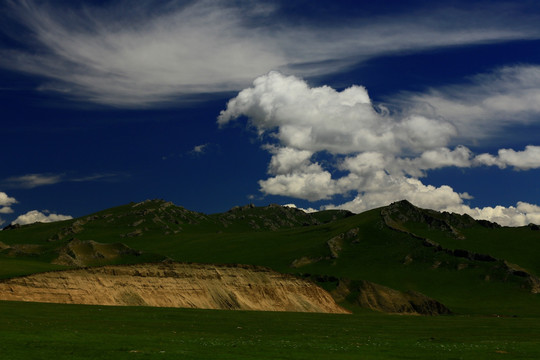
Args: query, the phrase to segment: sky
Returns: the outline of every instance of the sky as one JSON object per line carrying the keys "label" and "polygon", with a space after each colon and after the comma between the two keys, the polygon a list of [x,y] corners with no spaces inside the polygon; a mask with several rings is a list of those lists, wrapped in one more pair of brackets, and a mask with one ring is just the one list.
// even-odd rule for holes
{"label": "sky", "polygon": [[537,1],[284,1],[76,0],[4,0],[0,6],[0,225],[46,222],[75,218],[118,205],[150,199],[163,199],[206,214],[224,212],[236,205],[292,204],[307,211],[341,208],[358,213],[405,199],[420,207],[460,213],[510,226],[540,223],[540,6]]}

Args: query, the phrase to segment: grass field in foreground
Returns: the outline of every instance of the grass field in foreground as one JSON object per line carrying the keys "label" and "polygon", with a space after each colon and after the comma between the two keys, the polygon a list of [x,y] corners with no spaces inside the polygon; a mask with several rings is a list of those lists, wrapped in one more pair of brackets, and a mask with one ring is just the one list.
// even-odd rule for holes
{"label": "grass field in foreground", "polygon": [[368,312],[352,315],[223,311],[137,307],[118,307],[5,302],[0,302],[0,353],[3,360],[24,359],[284,359],[540,359],[540,318],[509,318],[448,316],[430,317],[386,315]]}

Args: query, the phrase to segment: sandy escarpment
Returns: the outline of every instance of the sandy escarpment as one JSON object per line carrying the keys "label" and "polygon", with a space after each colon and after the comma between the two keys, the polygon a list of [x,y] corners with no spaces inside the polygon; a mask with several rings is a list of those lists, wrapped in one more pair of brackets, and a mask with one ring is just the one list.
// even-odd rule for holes
{"label": "sandy escarpment", "polygon": [[29,301],[75,304],[114,305],[143,305],[148,306],[217,309],[346,313],[347,311],[338,306],[328,293],[314,284],[291,276],[278,273],[262,267],[234,265],[235,266],[173,263],[109,266],[43,273],[0,281],[0,300]]}

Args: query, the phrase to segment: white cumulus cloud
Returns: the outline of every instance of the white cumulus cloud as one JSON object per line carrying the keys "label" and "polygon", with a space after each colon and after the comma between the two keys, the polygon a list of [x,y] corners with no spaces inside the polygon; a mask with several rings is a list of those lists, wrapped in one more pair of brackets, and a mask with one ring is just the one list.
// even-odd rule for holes
{"label": "white cumulus cloud", "polygon": [[339,208],[349,210],[355,212],[361,212],[378,207],[387,205],[393,202],[405,199],[420,207],[441,210],[445,210],[450,207],[463,205],[463,200],[460,194],[456,193],[451,187],[445,185],[438,187],[430,185],[424,185],[420,180],[412,178],[385,176],[379,176],[379,183],[375,184],[368,190],[358,195],[351,201],[338,206],[330,205],[325,208]]}
{"label": "white cumulus cloud", "polygon": [[72,219],[72,217],[68,215],[54,214],[55,213],[45,214],[37,210],[33,210],[17,217],[11,224],[18,224],[22,225],[31,224],[37,222],[47,223],[66,220]]}
{"label": "white cumulus cloud", "polygon": [[476,157],[475,161],[483,165],[496,166],[503,168],[510,166],[519,170],[527,170],[535,168],[540,168],[540,146],[535,146],[529,145],[522,151],[516,151],[512,149],[500,149],[498,152],[498,156],[494,156],[490,154],[481,154]]}
{"label": "white cumulus cloud", "polygon": [[193,148],[190,152],[193,154],[203,154],[207,149],[209,145],[209,144],[206,143],[206,144],[197,145],[193,147]]}
{"label": "white cumulus cloud", "polygon": [[8,214],[13,212],[12,208],[11,207],[12,205],[17,203],[16,199],[12,197],[9,197],[6,193],[2,192],[0,192],[0,214]]}
{"label": "white cumulus cloud", "polygon": [[300,168],[304,169],[311,166],[310,159],[314,153],[306,150],[298,150],[293,148],[279,147],[268,146],[267,148],[273,155],[270,163],[268,173],[276,175],[290,173]]}
{"label": "white cumulus cloud", "polygon": [[477,219],[482,219],[494,222],[507,226],[523,226],[531,223],[536,224],[540,224],[540,206],[535,205],[524,202],[517,202],[516,206],[505,207],[501,206],[478,208],[479,207],[472,208],[462,205],[448,208],[447,210],[462,213],[468,214]]}
{"label": "white cumulus cloud", "polygon": [[456,132],[452,125],[446,122],[417,116],[412,116],[399,120],[380,113],[373,105],[365,88],[358,86],[352,86],[340,92],[327,86],[311,88],[306,82],[294,76],[287,76],[275,71],[255,79],[252,87],[243,90],[234,98],[229,101],[226,110],[222,111],[218,119],[218,124],[223,125],[243,115],[248,117],[253,125],[262,133],[275,131],[274,135],[284,147],[313,151],[327,151],[337,154],[345,154],[366,151],[379,151],[395,153],[404,150],[418,150],[431,148],[435,145],[445,145]]}
{"label": "white cumulus cloud", "polygon": [[[330,200],[336,195],[352,196],[352,200],[342,204],[322,206],[326,208],[339,208],[360,212],[405,199],[420,207],[471,214],[475,217],[499,222],[503,225],[524,225],[537,220],[535,205],[526,206],[521,202],[515,207],[471,208],[464,202],[473,198],[468,192],[458,193],[449,185],[433,186],[419,180],[430,170],[448,167],[468,168],[478,166],[511,167],[519,171],[540,167],[540,147],[531,145],[520,151],[500,149],[497,155],[487,154],[476,155],[465,145],[448,146],[468,137],[461,135],[462,125],[452,117],[423,113],[419,115],[406,111],[392,113],[372,102],[365,88],[355,85],[342,91],[337,91],[327,86],[311,87],[302,79],[277,72],[271,72],[255,79],[252,86],[243,90],[229,102],[218,118],[218,125],[223,126],[244,116],[267,144],[262,146],[272,155],[268,168],[268,178],[259,181],[261,191],[266,194],[286,196],[311,201]],[[317,162],[317,154],[326,154],[324,162]]]}
{"label": "white cumulus cloud", "polygon": [[281,205],[284,207],[292,208],[301,210],[306,213],[311,213],[319,211],[319,210],[312,208],[301,208],[296,206],[296,204],[291,203],[289,204]]}
{"label": "white cumulus cloud", "polygon": [[268,179],[259,181],[262,191],[268,194],[288,196],[313,201],[325,199],[329,199],[333,195],[340,193],[335,186],[335,181],[331,178],[331,174],[327,171],[323,170],[320,166],[314,164],[302,171],[297,171],[287,174],[283,174],[272,177]]}

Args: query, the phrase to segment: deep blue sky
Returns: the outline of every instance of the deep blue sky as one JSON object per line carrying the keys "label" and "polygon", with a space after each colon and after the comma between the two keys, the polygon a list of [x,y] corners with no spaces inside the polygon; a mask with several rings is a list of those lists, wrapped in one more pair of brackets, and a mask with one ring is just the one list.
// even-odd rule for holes
{"label": "deep blue sky", "polygon": [[[136,6],[127,1],[22,1],[9,1],[0,7],[0,88],[2,160],[0,170],[0,223],[56,220],[55,214],[77,217],[117,205],[152,198],[162,198],[192,210],[213,213],[251,202],[257,205],[293,203],[302,208],[342,207],[358,212],[404,198],[420,206],[467,213],[513,226],[540,221],[540,56],[540,6],[534,1],[433,2],[421,1],[235,1],[142,1]],[[355,85],[362,87],[349,99],[341,92]],[[241,92],[241,102],[226,104]]]}

